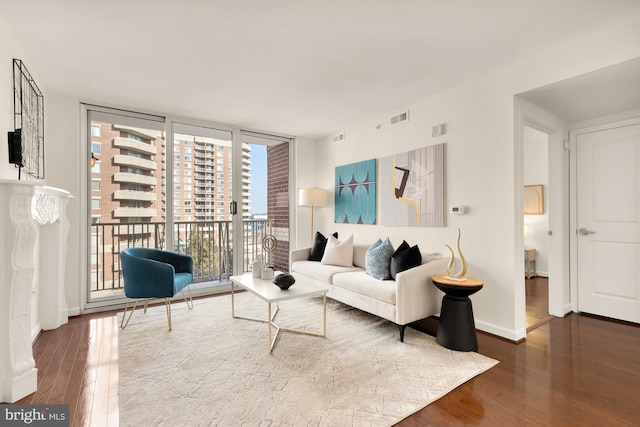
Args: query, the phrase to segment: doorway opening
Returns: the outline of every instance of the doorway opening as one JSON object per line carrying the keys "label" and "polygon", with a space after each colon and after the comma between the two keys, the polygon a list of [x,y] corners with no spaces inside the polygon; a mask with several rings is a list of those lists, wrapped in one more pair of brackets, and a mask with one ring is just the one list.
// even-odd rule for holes
{"label": "doorway opening", "polygon": [[525,125],[523,129],[523,171],[524,193],[524,252],[525,274],[526,328],[529,332],[552,319],[549,313],[549,214],[549,134]]}

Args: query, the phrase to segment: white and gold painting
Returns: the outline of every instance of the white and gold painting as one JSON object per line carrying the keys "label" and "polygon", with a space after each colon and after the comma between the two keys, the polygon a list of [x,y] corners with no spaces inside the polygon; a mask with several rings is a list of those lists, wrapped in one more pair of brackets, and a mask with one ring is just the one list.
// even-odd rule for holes
{"label": "white and gold painting", "polygon": [[444,152],[445,144],[443,143],[379,159],[380,181],[380,225],[391,226],[445,227],[444,186]]}

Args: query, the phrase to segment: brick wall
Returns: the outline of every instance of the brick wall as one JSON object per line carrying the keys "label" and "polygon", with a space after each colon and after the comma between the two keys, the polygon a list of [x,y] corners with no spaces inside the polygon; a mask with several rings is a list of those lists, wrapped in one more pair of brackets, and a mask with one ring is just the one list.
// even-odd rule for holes
{"label": "brick wall", "polygon": [[268,210],[267,214],[271,224],[271,233],[277,238],[277,248],[271,255],[271,261],[274,265],[276,270],[289,272],[289,143],[280,143],[282,144],[267,147],[267,159],[268,169],[267,191],[268,197],[267,206]]}

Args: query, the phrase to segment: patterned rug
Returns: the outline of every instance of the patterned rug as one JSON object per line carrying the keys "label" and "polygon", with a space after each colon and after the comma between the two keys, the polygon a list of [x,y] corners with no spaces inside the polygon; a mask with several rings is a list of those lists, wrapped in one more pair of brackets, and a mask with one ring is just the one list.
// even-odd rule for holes
{"label": "patterned rug", "polygon": [[[188,310],[184,302],[172,304],[172,331],[168,332],[164,305],[150,308],[146,315],[137,310],[127,328],[119,331],[119,405],[121,426],[380,426],[391,425],[425,406],[499,362],[473,352],[456,352],[440,347],[432,337],[407,327],[404,344],[398,341],[398,329],[394,324],[327,298],[327,338],[281,332],[272,354],[268,353],[267,324],[232,318],[230,295],[196,300],[194,310]],[[275,321],[281,326],[322,332],[322,298],[283,301]],[[235,306],[236,315],[267,318],[267,305],[250,293],[236,294]]]}

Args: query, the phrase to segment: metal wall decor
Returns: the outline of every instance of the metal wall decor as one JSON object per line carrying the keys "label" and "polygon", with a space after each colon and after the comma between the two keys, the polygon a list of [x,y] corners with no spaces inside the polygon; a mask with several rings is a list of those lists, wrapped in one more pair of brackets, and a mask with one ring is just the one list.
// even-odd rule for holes
{"label": "metal wall decor", "polygon": [[22,167],[26,173],[40,179],[44,178],[44,102],[42,93],[22,61],[18,59],[13,59],[14,116],[14,130],[20,130],[22,150]]}

